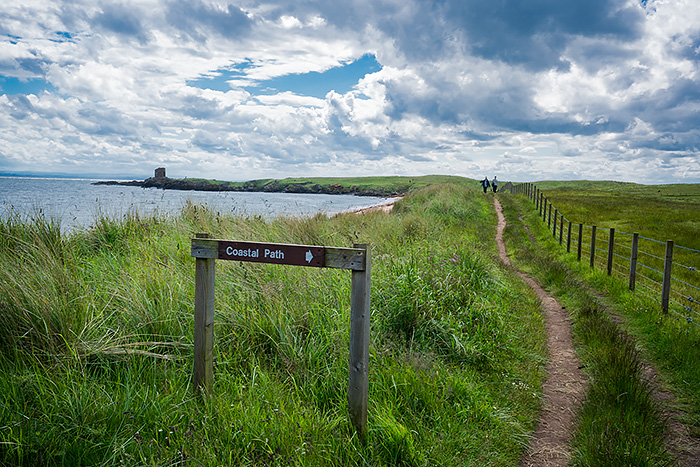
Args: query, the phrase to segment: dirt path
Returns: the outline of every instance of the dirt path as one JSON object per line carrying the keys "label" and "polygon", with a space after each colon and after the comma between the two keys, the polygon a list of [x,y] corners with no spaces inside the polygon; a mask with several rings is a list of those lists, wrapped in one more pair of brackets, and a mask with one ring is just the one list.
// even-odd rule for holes
{"label": "dirt path", "polygon": [[[519,463],[521,467],[537,466],[541,467],[566,466],[570,458],[569,445],[575,412],[583,397],[585,386],[585,378],[573,346],[568,312],[553,297],[548,294],[528,275],[515,271],[534,290],[542,303],[546,321],[547,345],[549,361],[546,367],[547,376],[543,388],[543,400],[542,411],[528,451]],[[498,222],[496,240],[500,257],[506,265],[513,266],[507,255],[503,238],[503,233],[506,223],[499,200],[493,199],[498,218]]]}

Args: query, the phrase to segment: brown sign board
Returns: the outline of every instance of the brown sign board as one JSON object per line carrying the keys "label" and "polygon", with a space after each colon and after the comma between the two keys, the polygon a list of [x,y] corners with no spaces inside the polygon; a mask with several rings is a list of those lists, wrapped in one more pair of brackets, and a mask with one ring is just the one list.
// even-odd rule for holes
{"label": "brown sign board", "polygon": [[219,241],[218,246],[218,259],[251,262],[316,267],[325,267],[325,247],[313,246],[266,243],[248,242]]}
{"label": "brown sign board", "polygon": [[193,257],[201,259],[215,259],[278,264],[347,269],[358,271],[363,271],[366,267],[366,250],[359,248],[344,248],[325,246],[316,246],[268,243],[229,241],[198,237],[192,240],[191,253]]}

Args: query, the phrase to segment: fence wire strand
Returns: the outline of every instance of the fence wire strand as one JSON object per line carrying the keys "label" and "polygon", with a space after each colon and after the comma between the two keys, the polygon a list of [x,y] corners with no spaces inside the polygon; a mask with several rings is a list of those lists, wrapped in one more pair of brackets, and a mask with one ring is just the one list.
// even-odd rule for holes
{"label": "fence wire strand", "polygon": [[700,288],[698,287],[683,281],[679,279],[675,278],[672,277],[672,280],[683,284],[688,287],[690,287],[696,290],[700,290]]}
{"label": "fence wire strand", "polygon": [[700,251],[695,249],[690,248],[681,246],[679,245],[674,245],[674,247],[690,251],[698,253],[700,253]]}
{"label": "fence wire strand", "polygon": [[678,266],[687,269],[692,272],[697,272],[697,269],[694,267],[685,265],[681,263],[674,261],[673,264],[674,266]]}
{"label": "fence wire strand", "polygon": [[641,236],[638,237],[641,239],[643,239],[658,243],[662,244],[666,244],[666,242],[661,241],[654,239],[649,238]]}
{"label": "fence wire strand", "polygon": [[664,258],[639,250],[638,253],[639,254],[649,256],[659,260],[664,261]]}
{"label": "fence wire strand", "polygon": [[637,265],[653,271],[659,274],[662,274],[663,276],[663,272],[657,270],[653,268],[642,263],[639,263],[638,261]]}

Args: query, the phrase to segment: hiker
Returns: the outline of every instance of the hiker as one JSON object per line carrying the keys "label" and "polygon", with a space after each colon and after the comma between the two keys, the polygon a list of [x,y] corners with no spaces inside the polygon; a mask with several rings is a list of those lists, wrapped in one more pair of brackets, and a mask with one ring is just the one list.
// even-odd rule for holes
{"label": "hiker", "polygon": [[481,184],[483,188],[484,193],[486,193],[490,185],[488,178],[489,177],[485,177],[484,180],[481,181]]}
{"label": "hiker", "polygon": [[497,187],[498,183],[497,178],[495,175],[494,178],[491,183],[492,188],[494,193],[498,192],[497,191]]}

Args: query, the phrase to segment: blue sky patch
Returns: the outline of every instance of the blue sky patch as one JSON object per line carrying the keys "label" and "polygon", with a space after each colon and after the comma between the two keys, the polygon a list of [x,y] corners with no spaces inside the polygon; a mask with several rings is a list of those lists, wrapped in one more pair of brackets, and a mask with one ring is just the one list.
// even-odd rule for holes
{"label": "blue sky patch", "polygon": [[56,92],[55,87],[43,79],[33,79],[26,81],[21,81],[19,78],[0,76],[0,95],[5,94],[11,95],[18,94],[22,94],[26,95],[33,94],[38,94],[42,91],[47,91]]}
{"label": "blue sky patch", "polygon": [[[255,95],[271,95],[286,92],[291,92],[295,94],[323,98],[332,90],[342,94],[350,91],[365,75],[379,71],[383,68],[377,61],[374,55],[368,54],[355,61],[342,66],[332,68],[323,72],[312,72],[300,74],[291,74],[259,82],[256,86],[248,86],[244,88]],[[231,89],[227,82],[228,80],[245,78],[245,69],[250,67],[251,63],[245,63],[233,69],[219,71],[220,75],[214,78],[204,78],[188,81],[188,85],[206,89],[210,89],[224,92]]]}
{"label": "blue sky patch", "polygon": [[217,76],[211,77],[203,77],[186,81],[187,85],[202,89],[206,89],[224,92],[230,91],[233,88],[226,82],[235,79],[241,79],[245,77],[245,70],[252,66],[249,60],[230,69],[219,70],[216,72]]}
{"label": "blue sky patch", "polygon": [[73,34],[63,31],[57,31],[55,34],[56,38],[50,39],[52,42],[56,42],[60,43],[65,42],[74,42],[73,39]]}

